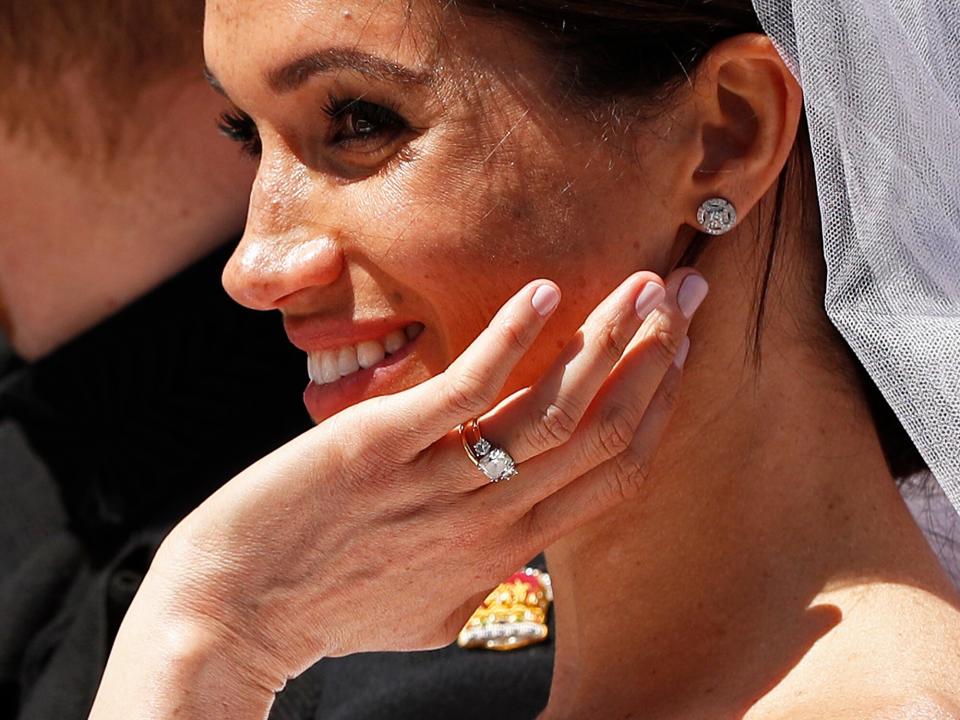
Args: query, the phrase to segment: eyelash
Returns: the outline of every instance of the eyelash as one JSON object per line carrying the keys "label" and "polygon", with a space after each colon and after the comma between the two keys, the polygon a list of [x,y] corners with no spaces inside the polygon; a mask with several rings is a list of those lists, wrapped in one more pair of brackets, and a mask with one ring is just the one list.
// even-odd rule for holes
{"label": "eyelash", "polygon": [[[331,96],[323,109],[333,127],[328,141],[343,150],[350,150],[355,146],[374,139],[387,137],[384,144],[412,129],[409,123],[401,117],[395,109],[358,98],[347,99]],[[256,125],[249,115],[239,109],[221,114],[217,124],[220,132],[230,139],[240,144],[244,152],[256,158],[262,153],[262,145]],[[361,133],[356,126],[357,120],[364,120],[372,129]],[[352,117],[354,121],[352,131],[347,126]]]}
{"label": "eyelash", "polygon": [[217,127],[222,134],[232,141],[240,144],[243,152],[253,157],[258,157],[262,151],[262,144],[255,124],[250,116],[239,110],[223,112],[217,122]]}

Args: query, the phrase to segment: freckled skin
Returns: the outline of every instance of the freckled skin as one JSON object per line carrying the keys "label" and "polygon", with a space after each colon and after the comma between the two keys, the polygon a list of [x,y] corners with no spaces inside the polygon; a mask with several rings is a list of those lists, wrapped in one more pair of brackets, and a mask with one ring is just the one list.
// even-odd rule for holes
{"label": "freckled skin", "polygon": [[[665,252],[677,231],[659,214],[650,186],[666,182],[636,166],[637,147],[655,168],[669,148],[643,135],[602,143],[602,128],[581,109],[566,106],[550,82],[551,68],[529,42],[488,21],[438,10],[439,4],[414,4],[408,19],[404,3],[357,2],[347,11],[338,3],[317,2],[216,0],[207,7],[206,60],[236,104],[255,119],[264,144],[260,170],[252,196],[247,231],[224,277],[226,288],[242,303],[287,314],[361,318],[401,316],[419,319],[427,328],[415,361],[395,392],[441,372],[484,328],[498,308],[524,284],[537,277],[551,278],[566,292],[563,303],[536,346],[511,377],[504,395],[535,381],[594,306],[623,279],[637,269],[667,270]],[[413,68],[435,68],[435,83],[423,93],[376,84],[369,98],[396,106],[402,116],[423,131],[371,176],[344,184],[296,150],[313,142],[316,109],[332,89],[360,95],[372,86],[355,72],[316,78],[306,87],[283,97],[274,94],[260,77],[283,59],[334,46],[354,47]],[[320,242],[327,250],[304,254],[303,245]]]}
{"label": "freckled skin", "polygon": [[[443,1],[357,0],[348,6],[323,0],[209,0],[205,36],[207,62],[233,100],[257,122],[264,149],[246,233],[224,276],[225,287],[236,299],[252,307],[298,316],[368,319],[395,316],[421,320],[427,327],[393,393],[440,373],[480,333],[503,302],[534,277],[550,277],[564,290],[564,299],[534,348],[514,371],[502,395],[534,382],[600,300],[637,268],[665,274],[689,240],[697,206],[723,179],[702,171],[708,125],[718,122],[736,131],[738,120],[715,110],[721,72],[705,82],[704,98],[683,86],[681,102],[624,131],[605,128],[601,107],[572,107],[558,90],[555,66],[530,40],[478,17],[461,17]],[[751,210],[764,194],[769,199],[792,143],[801,96],[777,78],[774,47],[755,54],[751,38],[731,39],[715,67],[754,78],[740,87],[765,121],[767,141],[729,163],[744,225],[710,246],[697,264],[711,283],[710,297],[695,319],[682,397],[646,480],[643,496],[578,529],[548,548],[557,591],[557,658],[548,717],[628,717],[640,706],[657,715],[715,694],[684,717],[743,717],[744,707],[789,675],[772,695],[779,711],[807,692],[815,699],[824,678],[852,677],[858,687],[866,674],[911,689],[918,675],[939,676],[940,669],[901,662],[902,637],[931,637],[925,627],[948,627],[940,608],[904,615],[898,588],[916,587],[944,597],[948,582],[911,521],[892,482],[864,399],[823,312],[818,243],[795,222],[784,222],[764,318],[763,363],[751,364],[748,348],[763,257],[754,238],[763,218]],[[320,110],[332,94],[387,104],[417,130],[365,177],[338,178]],[[347,70],[314,78],[296,92],[278,96],[263,79],[270,69],[313,51],[349,47],[433,76],[429,88],[389,85]],[[827,648],[828,623],[806,617],[821,601],[844,617]],[[850,658],[881,659],[896,645],[889,663],[851,671]],[[952,631],[936,657],[949,657],[959,631],[952,613]],[[840,519],[825,503],[835,496],[852,512]]]}

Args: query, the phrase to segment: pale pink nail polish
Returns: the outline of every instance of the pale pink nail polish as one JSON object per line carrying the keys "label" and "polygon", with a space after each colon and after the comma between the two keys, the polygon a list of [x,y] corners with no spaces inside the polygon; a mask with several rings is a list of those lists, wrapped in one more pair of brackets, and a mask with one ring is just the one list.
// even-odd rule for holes
{"label": "pale pink nail polish", "polygon": [[541,285],[535,292],[532,298],[532,304],[537,313],[543,317],[549,315],[556,307],[560,299],[560,295],[554,287],[547,285]]}
{"label": "pale pink nail polish", "polygon": [[648,282],[642,289],[637,297],[635,305],[637,314],[641,319],[645,319],[650,313],[662,303],[666,295],[664,288],[658,284],[653,282]]}
{"label": "pale pink nail polish", "polygon": [[677,302],[685,317],[691,319],[708,294],[709,287],[705,279],[698,275],[693,274],[685,278],[677,294]]}

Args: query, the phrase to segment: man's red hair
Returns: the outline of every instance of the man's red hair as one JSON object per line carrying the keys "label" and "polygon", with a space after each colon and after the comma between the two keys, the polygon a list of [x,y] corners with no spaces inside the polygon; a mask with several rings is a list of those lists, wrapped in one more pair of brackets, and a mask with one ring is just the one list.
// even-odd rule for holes
{"label": "man's red hair", "polygon": [[136,105],[142,91],[188,67],[199,76],[202,66],[202,36],[203,0],[0,0],[0,123],[9,133],[41,133],[62,146],[77,140],[71,135],[72,113],[78,109],[77,99],[97,110],[97,121],[108,138]]}

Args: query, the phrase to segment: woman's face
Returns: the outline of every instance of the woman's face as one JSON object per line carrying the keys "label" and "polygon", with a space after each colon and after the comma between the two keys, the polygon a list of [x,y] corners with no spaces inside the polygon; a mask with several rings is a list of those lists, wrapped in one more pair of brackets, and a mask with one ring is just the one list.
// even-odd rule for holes
{"label": "woman's face", "polygon": [[[215,80],[256,126],[240,126],[239,134],[258,132],[261,155],[245,234],[223,275],[226,288],[237,301],[257,309],[280,309],[290,339],[311,356],[313,381],[305,394],[308,408],[317,423],[363,398],[403,390],[443,370],[482,330],[502,303],[529,281],[542,276],[556,281],[564,293],[563,302],[536,346],[517,369],[503,395],[535,381],[594,306],[629,274],[641,268],[664,272],[681,221],[671,192],[670,148],[681,135],[666,115],[637,132],[602,105],[565,99],[555,63],[518,29],[463,14],[445,3],[409,3],[405,0],[212,0],[207,4],[206,58]],[[409,343],[380,361],[376,342],[390,337],[389,351],[415,332],[420,323],[424,330]],[[372,366],[328,384],[322,382],[356,366],[350,349],[361,343],[359,364]]]}

